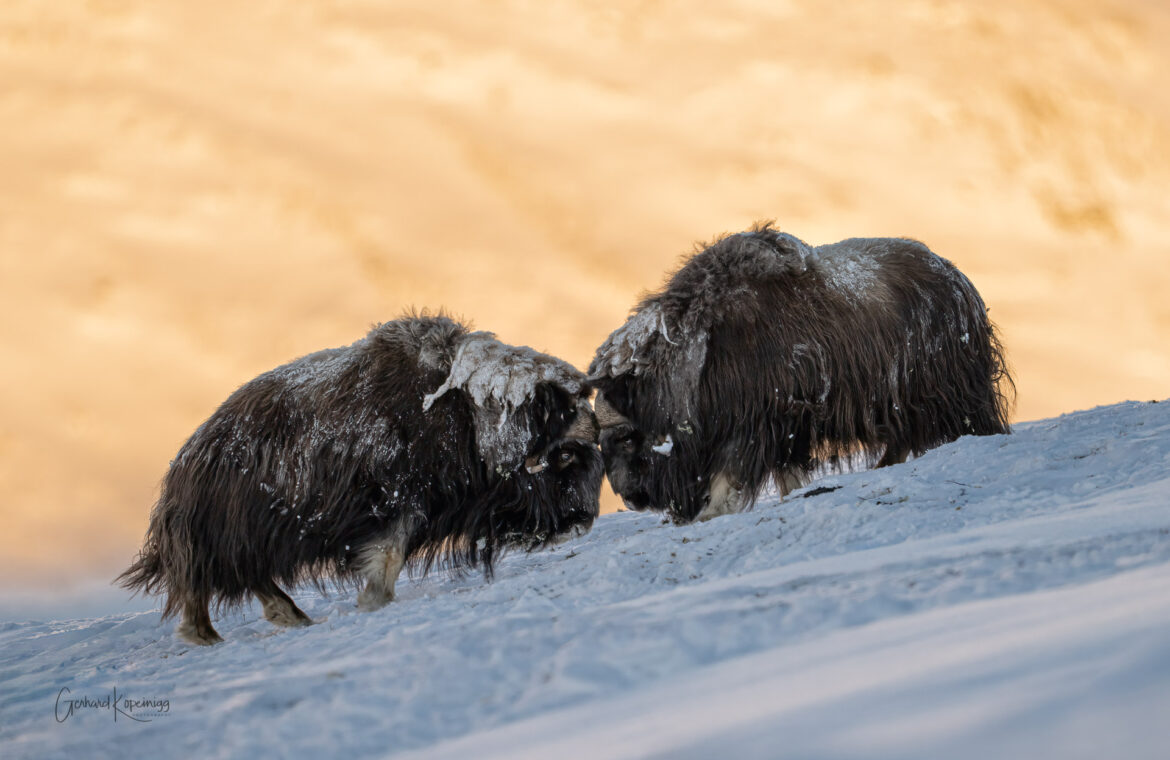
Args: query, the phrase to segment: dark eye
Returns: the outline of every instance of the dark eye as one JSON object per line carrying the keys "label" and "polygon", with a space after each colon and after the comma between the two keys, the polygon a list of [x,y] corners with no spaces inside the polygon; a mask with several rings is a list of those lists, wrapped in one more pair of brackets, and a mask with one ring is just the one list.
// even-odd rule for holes
{"label": "dark eye", "polygon": [[623,437],[617,441],[618,447],[625,452],[630,453],[634,452],[637,448],[636,435],[633,433]]}
{"label": "dark eye", "polygon": [[556,463],[559,468],[563,469],[575,461],[576,457],[575,453],[569,450],[562,450],[556,458]]}

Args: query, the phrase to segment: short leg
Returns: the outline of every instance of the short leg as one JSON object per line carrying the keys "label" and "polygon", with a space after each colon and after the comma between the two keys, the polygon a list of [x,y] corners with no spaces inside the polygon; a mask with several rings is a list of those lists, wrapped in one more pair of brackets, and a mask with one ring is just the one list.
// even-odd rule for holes
{"label": "short leg", "polygon": [[394,589],[396,581],[405,563],[405,537],[400,533],[396,533],[368,544],[360,550],[358,560],[359,571],[366,579],[366,585],[359,594],[357,604],[360,609],[370,611],[384,606],[394,599]]}
{"label": "short leg", "polygon": [[778,489],[781,500],[789,493],[804,485],[806,480],[806,473],[800,468],[788,468],[783,470],[777,475],[773,475],[773,481]]}
{"label": "short leg", "polygon": [[265,619],[276,625],[284,627],[300,627],[309,625],[313,622],[309,616],[301,610],[285,592],[274,584],[265,592],[256,592],[257,599],[261,602]]}
{"label": "short leg", "polygon": [[204,598],[188,598],[184,603],[181,620],[175,630],[176,634],[182,639],[192,644],[206,646],[222,642],[222,638],[212,626],[208,609],[208,600]]}
{"label": "short leg", "polygon": [[909,453],[908,449],[892,444],[888,444],[882,457],[875,467],[879,468],[904,463]]}
{"label": "short leg", "polygon": [[711,479],[711,486],[708,501],[706,505],[695,518],[695,522],[702,522],[721,515],[736,513],[743,510],[745,499],[740,487],[727,473],[720,473]]}

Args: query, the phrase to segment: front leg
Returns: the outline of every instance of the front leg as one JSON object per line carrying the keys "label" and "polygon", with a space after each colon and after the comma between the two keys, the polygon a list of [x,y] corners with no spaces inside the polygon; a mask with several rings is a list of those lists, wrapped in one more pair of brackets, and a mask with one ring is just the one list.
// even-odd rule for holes
{"label": "front leg", "polygon": [[743,510],[746,500],[740,486],[729,473],[722,472],[712,477],[707,503],[695,518],[695,522],[703,522],[721,515],[737,513]]}
{"label": "front leg", "polygon": [[399,530],[389,535],[371,542],[358,551],[358,571],[366,580],[366,585],[358,596],[357,605],[361,610],[371,611],[384,606],[394,599],[394,589],[396,581],[405,563],[406,557],[406,539],[404,531]]}

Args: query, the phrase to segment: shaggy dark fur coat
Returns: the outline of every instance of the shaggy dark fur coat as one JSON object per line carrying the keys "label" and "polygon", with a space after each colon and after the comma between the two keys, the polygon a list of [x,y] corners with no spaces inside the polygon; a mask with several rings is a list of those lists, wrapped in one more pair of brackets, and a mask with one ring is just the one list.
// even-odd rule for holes
{"label": "shaggy dark fur coat", "polygon": [[250,593],[284,596],[277,587],[324,579],[353,580],[360,550],[384,536],[403,534],[407,562],[424,567],[441,558],[456,566],[483,565],[488,572],[501,547],[536,547],[567,533],[587,529],[597,514],[602,467],[584,375],[563,362],[527,349],[510,347],[443,316],[421,316],[383,323],[351,346],[317,352],[256,377],[231,395],[182,447],[166,475],[141,554],[119,580],[128,588],[167,593],[164,617],[214,601],[226,606],[244,601]]}
{"label": "shaggy dark fur coat", "polygon": [[860,451],[888,465],[965,434],[1006,434],[1012,387],[999,340],[978,291],[958,269],[917,241],[902,239],[852,239],[815,248],[766,224],[722,238],[700,250],[670,277],[665,287],[641,301],[626,324],[611,334],[597,352],[588,372],[599,393],[596,404],[607,471],[614,488],[635,508],[668,509],[679,521],[691,520],[709,505],[715,480],[742,495],[739,509],[747,506],[770,479],[789,489],[821,462]]}

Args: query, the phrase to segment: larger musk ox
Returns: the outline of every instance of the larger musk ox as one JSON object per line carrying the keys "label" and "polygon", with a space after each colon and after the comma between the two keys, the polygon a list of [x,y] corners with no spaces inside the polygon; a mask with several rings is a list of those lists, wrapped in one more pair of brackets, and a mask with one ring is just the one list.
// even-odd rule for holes
{"label": "larger musk ox", "polygon": [[598,392],[595,402],[607,474],[614,488],[632,508],[666,510],[681,522],[746,509],[770,480],[784,493],[801,483],[820,462],[859,454],[886,466],[965,434],[1007,433],[1012,385],[1000,344],[978,293],[961,271],[917,241],[902,239],[852,239],[815,248],[766,224],[748,231],[723,237],[688,259],[660,291],[648,296],[598,350],[588,372]]}
{"label": "larger musk ox", "polygon": [[444,316],[413,316],[381,324],[353,345],[311,354],[264,374],[240,387],[183,445],[165,477],[141,554],[118,579],[128,588],[167,594],[163,617],[181,613],[177,634],[195,644],[211,644],[221,640],[211,623],[208,604],[235,605],[255,594],[268,620],[280,625],[307,625],[308,618],[281,588],[307,580],[365,580],[358,606],[376,609],[393,599],[396,577],[408,562],[427,567],[440,558],[458,567],[482,565],[489,574],[498,551],[509,546],[532,548],[587,530],[596,516],[603,469],[585,376],[561,360],[499,342],[490,333],[472,332]]}

